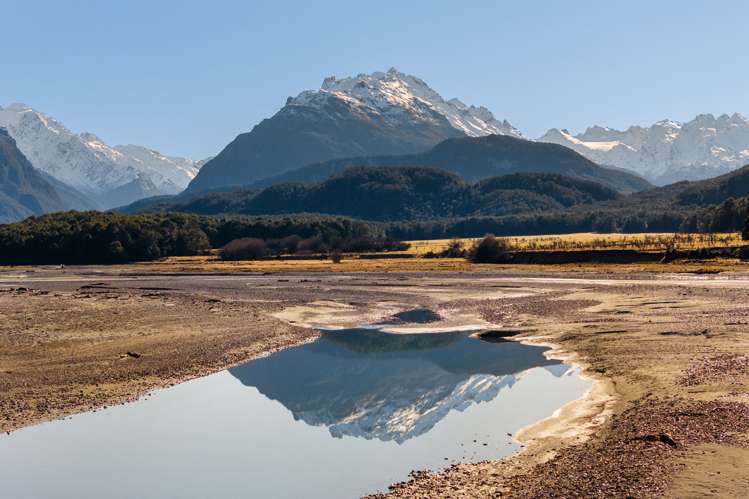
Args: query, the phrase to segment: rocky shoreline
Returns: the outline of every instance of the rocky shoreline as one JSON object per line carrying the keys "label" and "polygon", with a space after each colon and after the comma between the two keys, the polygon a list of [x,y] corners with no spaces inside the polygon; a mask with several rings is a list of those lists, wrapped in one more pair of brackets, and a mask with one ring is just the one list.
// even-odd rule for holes
{"label": "rocky shoreline", "polygon": [[440,312],[441,320],[432,327],[472,324],[499,325],[519,333],[521,341],[554,345],[553,355],[578,365],[595,381],[596,392],[515,435],[526,446],[523,452],[504,460],[457,464],[439,473],[415,472],[411,481],[392,485],[389,495],[404,497],[563,497],[690,496],[697,491],[730,497],[749,487],[744,471],[749,462],[749,368],[746,359],[749,348],[749,304],[744,303],[749,280],[741,276],[700,278],[688,276],[628,276],[627,280],[605,275],[566,274],[568,278],[526,273],[387,273],[165,276],[124,275],[103,267],[84,272],[47,270],[0,275],[0,428],[4,432],[56,418],[132,400],[152,390],[217,371],[317,337],[312,327],[321,324],[347,325],[379,322],[399,311],[423,307]]}

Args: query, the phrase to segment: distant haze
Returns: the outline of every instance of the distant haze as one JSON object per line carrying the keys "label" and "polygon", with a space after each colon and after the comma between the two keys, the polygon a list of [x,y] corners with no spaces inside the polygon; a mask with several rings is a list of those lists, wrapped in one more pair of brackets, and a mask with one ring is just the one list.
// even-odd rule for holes
{"label": "distant haze", "polygon": [[594,123],[623,129],[633,124],[648,125],[666,117],[684,122],[701,113],[749,113],[748,71],[744,34],[749,4],[741,1],[698,2],[633,0],[627,3],[532,1],[514,4],[509,2],[313,2],[157,2],[137,0],[121,3],[8,0],[1,7],[4,42],[0,105],[22,101],[55,117],[75,131],[93,131],[109,144],[142,144],[167,154],[199,158],[216,154],[237,135],[277,112],[288,97],[307,89],[317,89],[327,75],[342,77],[394,67],[419,77],[445,97],[488,107],[500,121],[506,119],[529,137],[538,137],[551,127],[566,128],[575,133]]}

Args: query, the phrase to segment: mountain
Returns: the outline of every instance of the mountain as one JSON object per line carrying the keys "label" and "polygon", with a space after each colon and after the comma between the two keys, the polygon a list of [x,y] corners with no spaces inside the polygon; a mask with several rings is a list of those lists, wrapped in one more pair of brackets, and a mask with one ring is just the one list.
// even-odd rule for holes
{"label": "mountain", "polygon": [[[696,181],[683,181],[635,194],[630,200],[636,204],[665,207],[704,207],[717,205],[731,198],[739,199],[749,196],[749,164],[736,170],[713,178]],[[615,201],[607,204],[626,206],[626,202]]]}
{"label": "mountain", "polygon": [[457,175],[433,168],[415,167],[351,167],[322,182],[311,184],[290,183],[273,185],[261,191],[245,190],[177,198],[170,203],[158,198],[151,207],[138,203],[124,210],[129,212],[148,211],[174,211],[207,214],[233,213],[259,215],[271,215],[301,213],[319,213],[350,216],[370,220],[398,221],[484,215],[500,215],[563,209],[572,206],[616,199],[621,196],[615,191],[592,181],[576,179],[555,174],[527,173],[490,178],[474,184],[467,183]]}
{"label": "mountain", "polygon": [[351,436],[401,443],[428,432],[452,411],[463,411],[471,406],[495,399],[503,389],[511,389],[527,369],[556,366],[560,362],[544,358],[543,347],[524,345],[516,342],[488,343],[463,333],[390,334],[370,329],[320,331],[321,337],[313,343],[281,351],[269,358],[263,358],[229,369],[229,373],[246,386],[254,387],[267,398],[278,401],[291,412],[295,420],[314,426],[326,427],[333,437]]}
{"label": "mountain", "polygon": [[559,145],[536,142],[505,135],[490,135],[483,137],[471,137],[448,139],[424,153],[409,155],[364,157],[335,160],[307,166],[254,184],[253,187],[263,187],[282,182],[297,182],[320,181],[350,166],[431,166],[455,173],[467,180],[478,180],[492,176],[516,173],[555,173],[579,179],[595,181],[621,192],[632,192],[644,190],[652,187],[648,182],[632,173],[601,167],[570,149]]}
{"label": "mountain", "polygon": [[[5,108],[0,108],[0,126],[6,127],[11,136],[16,140],[18,147],[35,167],[86,196],[96,204],[106,208],[156,194],[175,194],[184,189],[200,168],[201,162],[181,158],[165,156],[155,151],[139,146],[128,145],[111,147],[95,135],[90,133],[75,134],[58,121],[24,104],[13,104]],[[123,192],[127,193],[127,197],[121,197]]]}
{"label": "mountain", "polygon": [[247,133],[240,134],[219,154],[205,165],[189,186],[190,191],[205,190],[228,185],[244,185],[306,165],[337,158],[378,155],[410,154],[424,151],[447,138],[499,134],[521,137],[520,133],[506,121],[500,122],[485,108],[465,105],[457,99],[445,100],[420,79],[391,69],[387,72],[377,72],[339,80],[333,77],[325,79],[320,90],[302,92],[296,98],[289,97],[285,106],[270,118],[264,120]]}
{"label": "mountain", "polygon": [[102,209],[101,205],[94,200],[78,191],[72,187],[58,180],[54,177],[40,170],[36,170],[41,174],[44,179],[52,185],[63,202],[66,210],[75,210],[79,211],[98,210]]}
{"label": "mountain", "polygon": [[700,180],[732,171],[749,162],[749,120],[738,114],[715,117],[710,114],[703,114],[688,122],[682,123],[670,120],[662,120],[649,127],[633,126],[624,131],[596,126],[587,129],[584,133],[574,136],[565,130],[550,129],[539,141],[560,144],[571,148],[599,164],[627,169],[643,176],[657,185],[662,185],[683,180]]}
{"label": "mountain", "polygon": [[7,223],[33,215],[40,215],[47,212],[65,210],[65,204],[51,183],[46,180],[40,172],[35,169],[19,149],[15,141],[4,128],[0,128],[0,223]]}

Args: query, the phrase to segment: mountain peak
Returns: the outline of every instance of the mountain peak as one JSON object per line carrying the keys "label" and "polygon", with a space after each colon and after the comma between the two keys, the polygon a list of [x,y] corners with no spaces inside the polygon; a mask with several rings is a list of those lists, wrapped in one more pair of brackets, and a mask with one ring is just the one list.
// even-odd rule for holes
{"label": "mountain peak", "polygon": [[[677,121],[666,118],[656,122],[653,126],[655,127],[675,129],[682,128],[683,124]],[[691,121],[695,122],[702,121],[706,119],[714,120],[713,116],[710,114],[696,116],[698,117]]]}
{"label": "mountain peak", "polygon": [[653,182],[661,185],[682,180],[698,180],[726,173],[744,165],[749,157],[749,120],[737,113],[731,115],[723,114],[717,117],[710,113],[704,113],[685,123],[667,119],[660,120],[649,127],[633,126],[623,132],[613,129],[596,126],[587,129],[584,133],[574,137],[550,131],[537,140],[556,143],[569,147],[599,164],[622,168],[637,172]]}
{"label": "mountain peak", "polygon": [[522,138],[522,134],[506,120],[498,121],[486,107],[468,105],[457,99],[446,100],[421,79],[392,68],[387,71],[341,78],[331,76],[325,77],[319,90],[306,90],[286,100],[286,105],[271,117],[262,121],[251,130],[238,136],[218,155],[206,163],[188,188],[195,191],[231,185],[247,185],[298,168],[335,159],[420,153],[447,139],[458,137],[479,137],[501,135]]}
{"label": "mountain peak", "polygon": [[574,139],[568,130],[566,129],[551,128],[543,135],[536,141],[543,142],[555,142],[556,139],[567,140]]}
{"label": "mountain peak", "polygon": [[70,131],[64,125],[53,118],[24,104],[15,103],[0,109],[0,127],[6,127],[9,135],[15,139],[18,148],[36,169],[77,190],[106,207],[110,207],[107,193],[131,182],[139,176],[147,176],[152,185],[156,185],[161,194],[173,194],[184,188],[195,175],[199,166],[193,161],[180,158],[167,158],[154,154],[146,161],[128,151],[124,152],[112,147],[93,133],[85,132],[78,134]]}
{"label": "mountain peak", "polygon": [[705,114],[700,114],[695,117],[692,121],[695,122],[713,122],[716,120],[715,116],[711,113],[703,113]]}
{"label": "mountain peak", "polygon": [[[34,111],[31,107],[26,104],[22,103],[12,103],[10,104],[4,108],[5,110],[14,111]],[[3,108],[0,107],[0,109],[3,109]]]}
{"label": "mountain peak", "polygon": [[609,141],[618,139],[621,134],[621,132],[612,128],[596,125],[587,128],[583,133],[576,136],[576,138],[584,141],[593,140]]}
{"label": "mountain peak", "polygon": [[99,143],[103,143],[105,142],[96,135],[90,132],[83,132],[79,134],[79,135],[84,142],[89,142],[87,143],[94,142]]}
{"label": "mountain peak", "polygon": [[[447,119],[452,127],[469,136],[480,136],[494,134],[522,137],[521,133],[508,122],[496,120],[492,113],[483,106],[469,106],[457,99],[446,100],[421,79],[399,71],[395,68],[391,68],[386,72],[361,73],[354,77],[339,78],[332,76],[325,78],[319,91],[304,90],[295,98],[287,100],[287,105],[321,107],[327,103],[329,98],[334,98],[345,102],[352,106],[372,112],[394,121],[405,119],[415,119],[430,120],[430,112],[435,112]],[[402,112],[407,114],[399,117]]]}

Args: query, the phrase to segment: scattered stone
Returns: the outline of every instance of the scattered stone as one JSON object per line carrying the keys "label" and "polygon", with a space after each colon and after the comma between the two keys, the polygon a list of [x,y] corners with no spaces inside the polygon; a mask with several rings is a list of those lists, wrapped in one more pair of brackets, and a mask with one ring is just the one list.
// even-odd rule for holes
{"label": "scattered stone", "polygon": [[126,355],[133,358],[140,358],[141,356],[141,354],[136,352],[131,351],[127,351],[129,352],[126,352]]}
{"label": "scattered stone", "polygon": [[725,353],[701,359],[690,366],[679,381],[682,386],[693,386],[703,384],[741,375],[749,375],[749,356],[731,353]]}
{"label": "scattered stone", "polygon": [[710,337],[710,333],[709,329],[704,329],[700,331],[685,332],[671,331],[666,331],[660,332],[657,334],[664,336],[701,336]]}
{"label": "scattered stone", "polygon": [[667,433],[662,433],[659,435],[650,434],[635,438],[635,440],[639,440],[647,442],[658,442],[663,443],[670,446],[674,448],[678,447],[678,443]]}
{"label": "scattered stone", "polygon": [[[640,399],[632,408],[612,417],[611,428],[605,439],[588,441],[562,450],[549,460],[534,466],[526,472],[505,476],[491,477],[488,483],[504,490],[502,496],[524,498],[555,497],[659,497],[669,487],[671,478],[678,467],[675,449],[708,443],[747,445],[740,435],[749,431],[749,405],[735,402],[701,401],[697,402],[678,399]],[[397,484],[390,493],[399,497],[430,497],[437,491],[455,483],[469,491],[485,477],[469,468],[450,468],[438,474],[414,474],[409,482]],[[664,445],[648,445],[649,442],[657,442]],[[471,494],[459,497],[475,497]]]}

